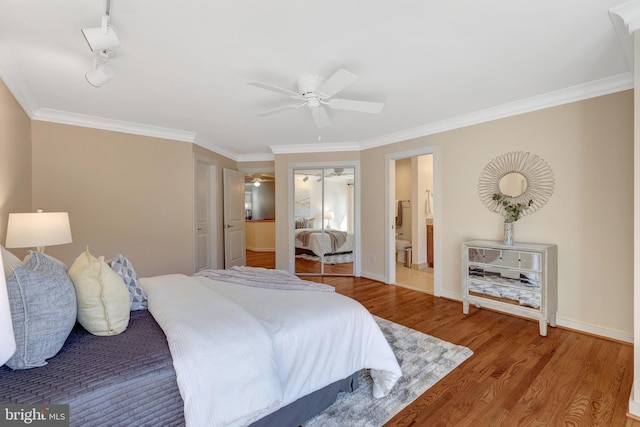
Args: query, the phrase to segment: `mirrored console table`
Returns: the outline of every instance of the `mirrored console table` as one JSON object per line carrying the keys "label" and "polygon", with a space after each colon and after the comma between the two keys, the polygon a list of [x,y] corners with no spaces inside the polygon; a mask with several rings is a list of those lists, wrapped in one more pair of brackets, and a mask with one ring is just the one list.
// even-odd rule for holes
{"label": "mirrored console table", "polygon": [[513,245],[505,245],[501,242],[478,240],[473,240],[462,243],[462,279],[463,313],[468,314],[470,304],[532,319],[539,321],[540,335],[547,336],[547,324],[556,327],[557,295],[557,246],[550,244],[517,243]]}

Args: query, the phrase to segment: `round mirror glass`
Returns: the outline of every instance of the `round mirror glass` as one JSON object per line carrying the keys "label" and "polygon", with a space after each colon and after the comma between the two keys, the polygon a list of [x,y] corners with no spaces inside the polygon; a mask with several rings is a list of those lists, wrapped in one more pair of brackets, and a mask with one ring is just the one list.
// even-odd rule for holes
{"label": "round mirror glass", "polygon": [[523,174],[516,172],[511,172],[504,175],[499,181],[499,189],[502,194],[506,196],[513,197],[518,197],[525,193],[527,189],[528,185],[527,179]]}

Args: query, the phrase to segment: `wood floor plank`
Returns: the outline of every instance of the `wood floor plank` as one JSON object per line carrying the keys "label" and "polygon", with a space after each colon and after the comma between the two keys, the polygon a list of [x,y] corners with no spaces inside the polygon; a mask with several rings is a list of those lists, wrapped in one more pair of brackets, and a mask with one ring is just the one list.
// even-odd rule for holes
{"label": "wood floor plank", "polygon": [[[475,354],[424,393],[387,423],[386,427],[413,426],[608,426],[640,427],[640,422],[626,416],[633,377],[633,349],[630,345],[559,328],[549,328],[548,337],[540,337],[537,322],[472,307],[468,315],[462,315],[462,303],[363,278],[317,276],[304,279],[333,285],[337,292],[358,300],[373,314],[444,340],[469,347]],[[271,266],[271,261],[261,256],[261,261]]]}

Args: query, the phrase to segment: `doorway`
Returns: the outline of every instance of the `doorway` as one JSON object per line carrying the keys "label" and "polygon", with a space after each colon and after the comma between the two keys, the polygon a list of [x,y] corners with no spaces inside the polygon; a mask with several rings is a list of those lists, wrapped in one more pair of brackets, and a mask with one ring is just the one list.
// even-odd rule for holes
{"label": "doorway", "polygon": [[358,214],[358,168],[355,163],[341,165],[333,164],[331,166],[310,164],[292,166],[290,173],[292,187],[291,196],[292,214],[291,218],[292,260],[293,271],[299,275],[357,275],[359,262]]}
{"label": "doorway", "polygon": [[441,284],[438,265],[439,232],[437,225],[440,198],[439,193],[438,164],[437,147],[425,147],[419,149],[395,153],[387,155],[387,202],[388,210],[386,215],[389,232],[387,236],[387,283],[405,287],[438,296],[440,292]]}
{"label": "doorway", "polygon": [[195,154],[194,159],[194,222],[195,226],[194,233],[194,271],[197,272],[203,269],[217,269],[217,241],[215,196],[217,167],[214,161],[205,157]]}

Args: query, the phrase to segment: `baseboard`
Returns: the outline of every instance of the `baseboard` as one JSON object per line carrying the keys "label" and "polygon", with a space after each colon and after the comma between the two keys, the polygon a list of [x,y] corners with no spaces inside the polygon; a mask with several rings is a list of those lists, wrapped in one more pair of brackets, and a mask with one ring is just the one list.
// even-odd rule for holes
{"label": "baseboard", "polygon": [[628,409],[627,416],[636,420],[640,421],[640,403],[633,400],[634,393],[634,389],[636,385],[635,383],[634,383],[631,390],[629,401],[629,405]]}
{"label": "baseboard", "polygon": [[601,337],[627,343],[633,343],[633,334],[596,326],[564,318],[557,317],[556,322],[558,326],[565,328]]}
{"label": "baseboard", "polygon": [[375,274],[367,272],[362,272],[361,270],[360,276],[365,278],[385,283],[385,278],[386,277]]}
{"label": "baseboard", "polygon": [[[626,343],[633,343],[633,334],[610,329],[575,321],[567,318],[557,317],[556,320],[557,326],[567,329],[600,337]],[[443,290],[441,290],[440,297],[462,302],[462,294]]]}

